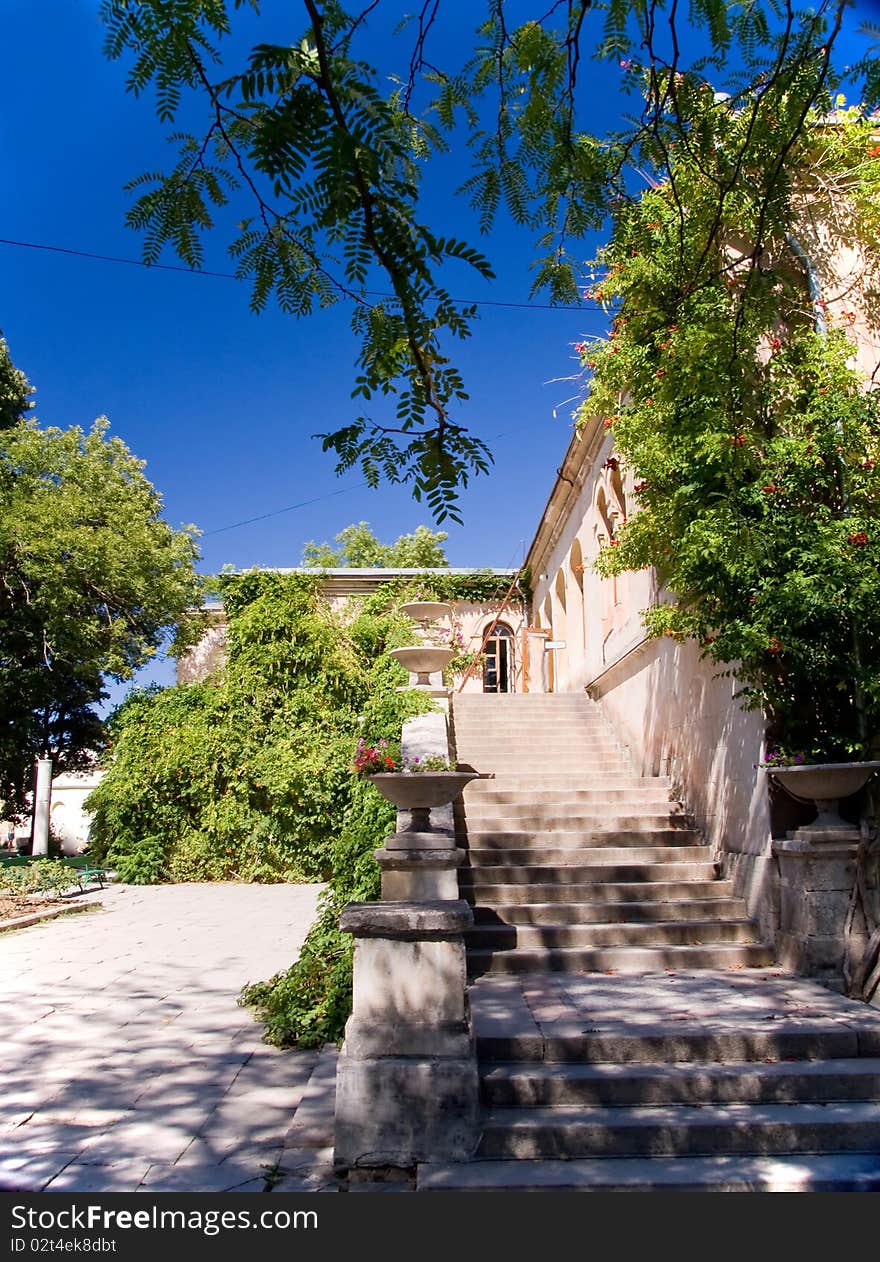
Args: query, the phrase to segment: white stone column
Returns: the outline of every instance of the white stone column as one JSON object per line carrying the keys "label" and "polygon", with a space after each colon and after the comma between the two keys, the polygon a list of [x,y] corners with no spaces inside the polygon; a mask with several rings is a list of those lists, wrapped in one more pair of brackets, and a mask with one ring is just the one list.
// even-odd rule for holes
{"label": "white stone column", "polygon": [[36,784],[34,796],[33,829],[33,840],[32,855],[37,856],[48,856],[48,846],[53,764],[51,758],[39,758],[36,764]]}

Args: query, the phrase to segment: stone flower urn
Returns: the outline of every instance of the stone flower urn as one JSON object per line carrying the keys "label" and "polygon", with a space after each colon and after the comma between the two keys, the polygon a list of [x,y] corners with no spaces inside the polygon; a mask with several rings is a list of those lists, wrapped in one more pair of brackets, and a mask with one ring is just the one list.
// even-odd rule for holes
{"label": "stone flower urn", "polygon": [[880,761],[872,761],[772,767],[769,772],[794,800],[815,804],[818,813],[815,822],[798,830],[801,835],[851,832],[853,827],[840,816],[838,806],[840,800],[853,794],[863,787],[880,766]]}
{"label": "stone flower urn", "polygon": [[427,771],[423,772],[393,772],[376,774],[370,777],[371,782],[383,796],[400,810],[406,810],[412,814],[408,832],[431,832],[430,811],[433,807],[445,806],[455,801],[469,782],[481,777],[477,771],[448,771],[438,772]]}
{"label": "stone flower urn", "polygon": [[389,650],[389,654],[409,671],[416,675],[416,683],[410,686],[422,690],[430,689],[430,674],[443,670],[456,655],[452,648],[427,645],[401,647]]}
{"label": "stone flower urn", "polygon": [[[430,675],[443,670],[456,655],[455,650],[450,647],[433,643],[427,638],[423,644],[389,650],[389,654],[415,676],[416,680],[408,686],[423,691],[431,691]],[[441,618],[451,618],[453,610],[450,604],[434,601],[414,601],[401,605],[401,611],[415,621],[421,624],[422,635],[429,637],[429,624],[438,622]]]}
{"label": "stone flower urn", "polygon": [[445,617],[452,617],[452,606],[446,603],[430,601],[416,601],[400,605],[401,612],[415,621],[425,624],[437,621]]}

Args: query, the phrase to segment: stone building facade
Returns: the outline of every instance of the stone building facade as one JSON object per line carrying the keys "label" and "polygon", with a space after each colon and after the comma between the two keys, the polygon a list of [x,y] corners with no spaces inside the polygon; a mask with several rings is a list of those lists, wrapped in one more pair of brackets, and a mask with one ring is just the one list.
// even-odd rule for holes
{"label": "stone building facade", "polygon": [[[513,599],[506,607],[501,600],[481,602],[459,600],[452,602],[453,616],[436,624],[441,636],[451,632],[452,640],[461,653],[474,653],[484,645],[488,662],[468,679],[459,679],[454,686],[470,691],[520,692],[529,688],[527,618],[522,603]],[[343,613],[353,599],[374,593],[386,582],[422,578],[435,573],[440,577],[492,574],[504,585],[512,583],[516,571],[455,568],[429,569],[341,568],[322,572],[321,593],[332,608]],[[225,624],[222,604],[212,602],[204,607],[207,623],[205,633],[196,645],[179,660],[176,681],[186,684],[204,678],[223,663],[225,652]],[[314,569],[293,568],[272,571],[276,573],[315,575]],[[532,653],[532,670],[539,673],[542,668],[542,653]]]}

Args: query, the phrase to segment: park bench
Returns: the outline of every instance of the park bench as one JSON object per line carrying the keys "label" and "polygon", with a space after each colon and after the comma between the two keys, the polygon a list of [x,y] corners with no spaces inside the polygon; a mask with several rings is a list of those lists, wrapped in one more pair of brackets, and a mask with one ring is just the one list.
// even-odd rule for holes
{"label": "park bench", "polygon": [[71,874],[73,879],[79,884],[80,892],[84,892],[88,885],[94,882],[98,884],[101,889],[103,889],[107,878],[105,869],[98,867],[87,866],[78,869],[72,870]]}

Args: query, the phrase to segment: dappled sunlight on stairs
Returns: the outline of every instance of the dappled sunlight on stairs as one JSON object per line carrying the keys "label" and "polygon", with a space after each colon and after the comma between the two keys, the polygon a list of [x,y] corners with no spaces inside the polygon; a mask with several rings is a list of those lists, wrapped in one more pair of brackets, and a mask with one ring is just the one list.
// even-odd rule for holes
{"label": "dappled sunlight on stairs", "polygon": [[469,864],[460,870],[461,893],[474,906],[475,924],[468,936],[468,960],[484,1113],[481,1146],[472,1162],[420,1165],[418,1190],[879,1190],[880,1175],[880,1012],[772,968],[772,949],[756,941],[754,927],[664,779],[634,775],[598,707],[582,696],[472,696],[456,697],[453,716],[458,760],[496,777],[469,785],[456,822]]}

